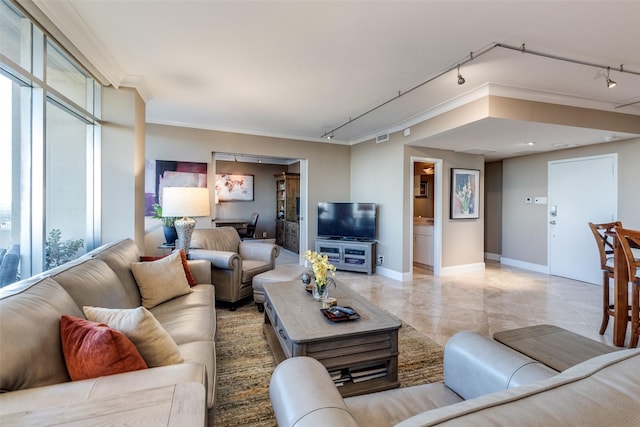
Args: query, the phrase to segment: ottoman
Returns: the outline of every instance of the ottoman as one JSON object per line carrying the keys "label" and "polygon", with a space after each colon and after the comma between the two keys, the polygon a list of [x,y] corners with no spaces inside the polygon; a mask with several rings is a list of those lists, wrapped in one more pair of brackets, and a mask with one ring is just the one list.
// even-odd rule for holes
{"label": "ottoman", "polygon": [[301,265],[295,264],[283,264],[272,270],[261,273],[253,277],[252,281],[253,293],[253,297],[259,311],[259,312],[263,312],[265,299],[264,292],[264,284],[272,282],[285,282],[299,279],[303,272],[307,271],[310,272],[310,270]]}

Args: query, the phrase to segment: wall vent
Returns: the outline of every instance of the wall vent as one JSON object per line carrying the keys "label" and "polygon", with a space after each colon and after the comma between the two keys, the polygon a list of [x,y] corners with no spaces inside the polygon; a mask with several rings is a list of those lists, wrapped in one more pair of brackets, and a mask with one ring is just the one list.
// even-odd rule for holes
{"label": "wall vent", "polygon": [[376,138],[376,143],[380,143],[385,142],[389,140],[389,133],[384,133],[386,134],[378,135]]}

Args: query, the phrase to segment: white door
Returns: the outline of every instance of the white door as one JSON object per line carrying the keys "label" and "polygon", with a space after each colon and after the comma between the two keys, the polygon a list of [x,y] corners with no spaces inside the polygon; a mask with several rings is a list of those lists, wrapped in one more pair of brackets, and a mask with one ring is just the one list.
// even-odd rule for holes
{"label": "white door", "polygon": [[608,155],[549,162],[548,182],[549,188],[548,213],[549,225],[549,248],[548,255],[550,274],[596,284],[602,284],[602,276],[597,246],[587,222],[601,223],[617,220],[617,155]]}

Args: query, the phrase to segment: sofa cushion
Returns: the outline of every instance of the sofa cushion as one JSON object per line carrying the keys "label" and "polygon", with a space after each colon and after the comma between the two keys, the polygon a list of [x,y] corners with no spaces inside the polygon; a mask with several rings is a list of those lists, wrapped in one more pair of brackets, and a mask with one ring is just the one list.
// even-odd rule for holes
{"label": "sofa cushion", "polygon": [[193,292],[176,298],[150,309],[153,315],[178,345],[194,341],[214,341],[216,330],[216,312],[214,308],[215,298],[214,285],[198,285],[192,288]]}
{"label": "sofa cushion", "polygon": [[[0,393],[0,415],[31,411],[46,408],[57,407],[80,402],[99,400],[121,395],[122,393],[139,392],[140,400],[144,399],[146,390],[169,385],[188,382],[195,382],[206,385],[207,381],[205,370],[205,366],[199,363],[183,363],[181,364],[147,369],[83,380],[39,387],[7,393]],[[154,420],[147,420],[147,424],[152,424]]]}
{"label": "sofa cushion", "polygon": [[179,251],[159,260],[151,262],[135,262],[130,265],[139,288],[142,299],[142,305],[147,308],[151,308],[157,305],[176,297],[192,292],[187,280],[182,266],[181,257]]}
{"label": "sofa cushion", "polygon": [[442,383],[432,383],[390,390],[380,393],[372,393],[347,398],[343,400],[359,426],[386,425],[394,425],[410,417],[432,409],[460,402],[462,398]]}
{"label": "sofa cushion", "polygon": [[60,334],[62,341],[62,347],[68,372],[72,380],[80,380],[133,371],[147,368],[146,363],[132,342],[121,332],[111,328],[106,325],[67,315],[62,315],[60,323]]}
{"label": "sofa cushion", "polygon": [[[181,256],[181,259],[185,274],[185,275],[190,286],[196,286],[197,282],[192,272],[186,256],[185,252],[182,248],[179,252]],[[141,256],[140,259],[141,262],[145,262],[156,261],[164,258],[169,255],[163,256]]]}
{"label": "sofa cushion", "polygon": [[83,310],[88,320],[106,324],[110,327],[122,332],[133,342],[145,361],[148,367],[164,366],[183,362],[183,359],[175,342],[150,312],[144,306],[133,309],[112,309],[84,306]]}
{"label": "sofa cushion", "polygon": [[640,349],[618,351],[591,359],[573,367],[549,379],[493,393],[476,398],[422,413],[407,419],[397,425],[404,427],[443,425],[510,425],[516,426],[527,425],[573,425],[577,426],[596,425],[638,425],[638,409],[640,405],[640,382],[635,374],[640,371]]}
{"label": "sofa cushion", "polygon": [[79,307],[97,305],[109,308],[134,308],[136,301],[132,300],[116,274],[106,263],[98,259],[87,257],[54,270],[52,276],[71,296],[75,300]]}
{"label": "sofa cushion", "polygon": [[0,289],[0,391],[11,391],[70,381],[66,367],[60,339],[60,315],[67,314],[82,318],[82,311],[68,293],[51,278],[32,278]]}
{"label": "sofa cushion", "polygon": [[139,251],[134,241],[130,239],[124,239],[112,243],[106,244],[87,253],[86,256],[94,257],[103,261],[115,272],[130,298],[135,303],[131,306],[122,308],[133,308],[141,305],[141,298],[139,289],[131,271],[130,263],[139,261]]}
{"label": "sofa cushion", "polygon": [[205,366],[207,393],[207,406],[211,408],[214,406],[215,398],[215,391],[217,382],[216,375],[216,353],[215,342],[211,341],[197,341],[179,345],[180,351],[185,360],[184,364],[193,363]]}

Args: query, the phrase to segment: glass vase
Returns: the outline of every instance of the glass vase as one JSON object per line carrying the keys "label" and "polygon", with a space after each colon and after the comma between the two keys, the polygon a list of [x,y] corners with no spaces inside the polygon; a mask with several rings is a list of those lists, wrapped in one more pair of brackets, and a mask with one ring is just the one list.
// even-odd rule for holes
{"label": "glass vase", "polygon": [[326,284],[321,286],[314,285],[312,291],[313,298],[317,301],[321,301],[327,297],[328,295],[328,287]]}

